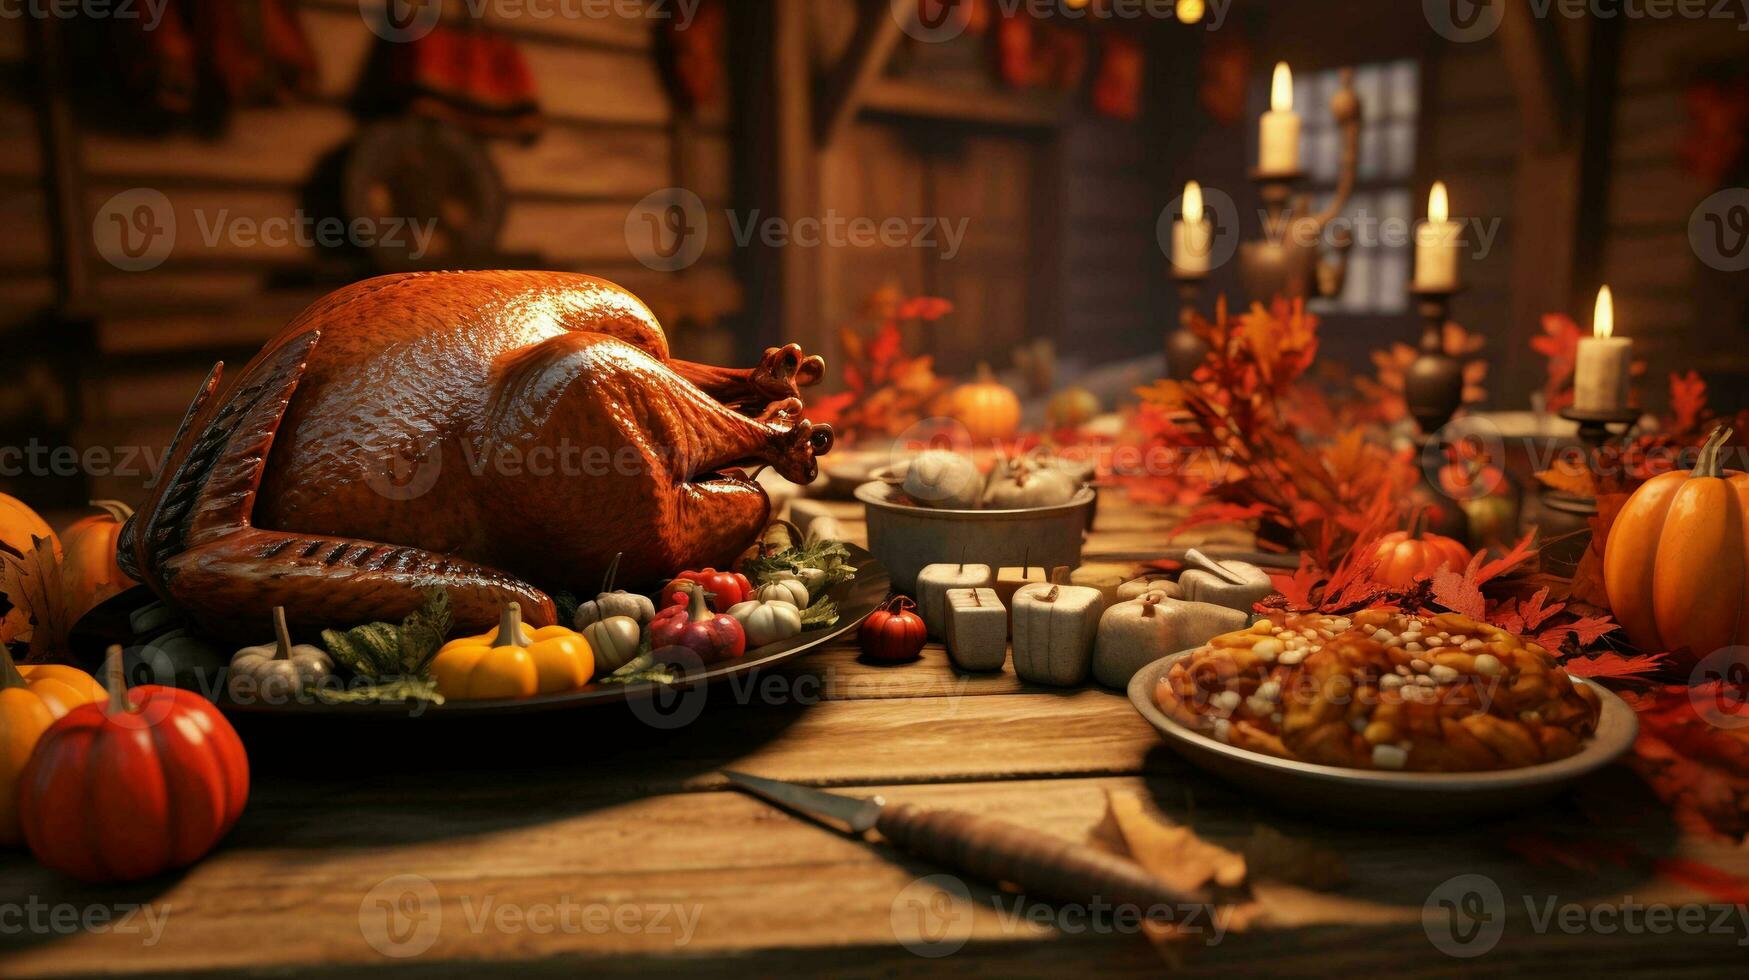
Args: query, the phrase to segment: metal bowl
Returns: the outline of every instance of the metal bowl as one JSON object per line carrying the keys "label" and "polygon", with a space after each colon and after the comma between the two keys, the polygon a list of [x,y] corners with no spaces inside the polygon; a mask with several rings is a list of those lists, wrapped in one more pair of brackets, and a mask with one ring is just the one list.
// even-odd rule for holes
{"label": "metal bowl", "polygon": [[869,550],[888,569],[895,591],[912,593],[921,568],[932,563],[969,562],[999,567],[1077,567],[1096,494],[1085,486],[1067,503],[1049,507],[1011,510],[969,510],[928,508],[899,502],[899,488],[877,480],[858,486],[854,496],[865,505]]}

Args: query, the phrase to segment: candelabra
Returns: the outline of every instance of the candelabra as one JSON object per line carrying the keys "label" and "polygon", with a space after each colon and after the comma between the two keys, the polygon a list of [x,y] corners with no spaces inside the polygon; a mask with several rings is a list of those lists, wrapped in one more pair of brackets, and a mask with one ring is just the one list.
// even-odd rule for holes
{"label": "candelabra", "polygon": [[1353,193],[1357,171],[1361,124],[1361,105],[1353,86],[1353,69],[1342,70],[1340,89],[1331,97],[1330,110],[1343,136],[1336,191],[1325,208],[1312,214],[1307,196],[1295,192],[1305,176],[1304,170],[1276,171],[1253,170],[1250,177],[1257,185],[1265,210],[1262,240],[1244,243],[1240,249],[1240,281],[1246,293],[1255,298],[1282,296],[1292,298],[1333,296],[1340,293],[1345,275],[1346,254],[1353,237],[1345,231],[1331,234],[1332,255],[1324,256],[1319,244],[1332,219],[1342,212]]}

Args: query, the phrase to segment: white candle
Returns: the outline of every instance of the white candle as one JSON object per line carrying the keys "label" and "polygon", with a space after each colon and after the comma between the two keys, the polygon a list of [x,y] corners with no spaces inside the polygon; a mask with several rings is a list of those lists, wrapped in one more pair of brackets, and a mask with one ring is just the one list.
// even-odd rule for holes
{"label": "white candle", "polygon": [[1461,223],[1449,220],[1449,202],[1446,188],[1442,181],[1435,181],[1430,194],[1427,220],[1417,228],[1414,285],[1418,290],[1433,292],[1456,290],[1458,282],[1458,270]]}
{"label": "white candle", "polygon": [[1300,117],[1293,110],[1292,75],[1286,63],[1282,62],[1276,65],[1272,82],[1271,99],[1271,111],[1264,113],[1260,121],[1259,171],[1265,174],[1277,174],[1297,172],[1299,167]]}
{"label": "white candle", "polygon": [[1631,343],[1629,339],[1613,336],[1614,318],[1612,293],[1606,285],[1599,291],[1594,316],[1594,337],[1579,340],[1575,373],[1573,408],[1579,412],[1617,413],[1627,407],[1631,361]]}
{"label": "white candle", "polygon": [[1175,271],[1181,275],[1204,275],[1209,271],[1212,236],[1211,222],[1204,217],[1203,197],[1198,183],[1194,180],[1187,182],[1182,201],[1182,218],[1174,224],[1171,261]]}

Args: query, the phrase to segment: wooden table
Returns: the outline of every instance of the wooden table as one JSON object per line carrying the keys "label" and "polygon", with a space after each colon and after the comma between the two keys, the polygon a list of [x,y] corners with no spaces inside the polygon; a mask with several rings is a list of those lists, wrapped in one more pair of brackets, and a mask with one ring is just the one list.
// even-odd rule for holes
{"label": "wooden table", "polygon": [[[933,645],[917,665],[864,666],[848,644],[804,659],[751,685],[712,687],[697,719],[680,727],[652,726],[624,709],[482,724],[449,721],[337,729],[325,724],[246,727],[256,778],[247,814],[220,850],[184,874],[124,887],[81,887],[15,854],[0,857],[0,975],[229,972],[352,974],[364,969],[464,976],[499,967],[550,974],[695,972],[738,976],[809,971],[851,976],[979,970],[1008,975],[1162,971],[1162,954],[1130,927],[1051,906],[1025,905],[975,882],[923,880],[938,870],[825,830],[722,787],[721,766],[914,802],[962,807],[1080,840],[1101,821],[1110,789],[1140,791],[1162,811],[1216,842],[1240,842],[1260,823],[1339,852],[1354,879],[1340,894],[1388,908],[1393,924],[1274,924],[1183,950],[1188,971],[1323,975],[1493,972],[1707,972],[1744,964],[1749,925],[1733,908],[1716,933],[1624,931],[1606,909],[1629,894],[1638,905],[1712,902],[1652,872],[1650,857],[1684,857],[1749,876],[1749,852],[1678,833],[1625,769],[1614,767],[1556,805],[1489,825],[1385,830],[1287,816],[1183,765],[1120,695],[1095,688],[1056,690],[1023,685],[1013,674],[959,675]],[[1467,873],[1497,884],[1506,910],[1502,939],[1480,959],[1452,958],[1435,947],[1419,916],[1437,887]],[[1647,859],[1589,868],[1526,860],[1507,842],[1531,835],[1625,843]],[[1090,551],[1166,546],[1167,517],[1107,499]],[[1607,907],[1593,926],[1538,925],[1549,903]],[[118,927],[83,928],[139,905]],[[861,533],[857,510],[845,506],[847,526]]]}

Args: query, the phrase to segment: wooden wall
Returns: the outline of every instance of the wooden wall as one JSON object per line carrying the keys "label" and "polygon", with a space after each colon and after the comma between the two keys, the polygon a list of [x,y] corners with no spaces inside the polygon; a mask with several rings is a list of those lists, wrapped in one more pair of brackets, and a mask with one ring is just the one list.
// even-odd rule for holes
{"label": "wooden wall", "polygon": [[[1637,20],[1624,25],[1618,73],[1618,93],[1608,154],[1609,171],[1600,266],[1601,280],[1610,283],[1617,298],[1619,330],[1635,339],[1636,349],[1648,359],[1647,395],[1662,401],[1666,377],[1671,370],[1699,369],[1709,381],[1717,407],[1749,408],[1749,272],[1720,272],[1703,263],[1690,245],[1688,231],[1694,209],[1721,187],[1707,185],[1679,160],[1677,149],[1694,124],[1684,94],[1690,83],[1713,69],[1749,64],[1749,36],[1729,22],[1710,20]],[[1726,182],[1741,186],[1749,182],[1749,159]]]}
{"label": "wooden wall", "polygon": [[[989,37],[968,33],[941,45],[902,40],[884,77],[872,88],[862,113],[820,160],[820,210],[875,218],[924,216],[966,223],[965,243],[951,259],[934,250],[883,248],[835,250],[821,255],[820,308],[828,326],[852,319],[871,290],[883,285],[945,296],[957,304],[953,318],[914,337],[917,349],[934,355],[941,370],[963,376],[983,361],[1000,370],[1011,366],[1013,350],[1031,338],[1049,338],[1063,361],[1096,362],[1157,350],[1165,310],[1154,290],[1165,260],[1153,236],[1158,206],[1146,123],[1098,117],[1087,108],[1086,92],[1012,90],[993,77]],[[846,0],[824,0],[813,12],[820,61],[838,58],[849,32]],[[1125,26],[1149,44],[1162,25],[1130,24]]]}
{"label": "wooden wall", "polygon": [[[203,242],[201,220],[285,218],[304,205],[305,186],[322,158],[349,143],[358,126],[348,106],[375,38],[354,0],[300,0],[297,13],[316,51],[321,85],[317,97],[282,107],[242,109],[218,140],[186,135],[151,140],[119,136],[79,125],[76,154],[86,212],[73,226],[88,229],[90,216],[117,191],[150,186],[166,193],[177,213],[177,241],[167,262],[148,272],[122,272],[91,253],[89,235],[80,235],[93,275],[91,295],[72,323],[42,318],[54,294],[34,111],[22,21],[0,19],[0,68],[9,78],[0,98],[0,214],[9,230],[0,239],[0,319],[88,337],[89,355],[77,381],[72,437],[80,445],[163,445],[199,380],[219,357],[236,365],[314,297],[340,284],[308,248]],[[532,70],[549,125],[531,146],[495,141],[488,146],[508,192],[508,213],[498,247],[547,268],[583,271],[617,280],[646,299],[668,323],[677,348],[722,356],[720,335],[700,325],[736,314],[742,300],[722,219],[731,190],[727,83],[717,104],[680,129],[656,63],[654,21],[644,17],[519,18],[495,25],[513,37]],[[650,271],[635,260],[625,243],[624,220],[634,204],[651,192],[675,184],[697,192],[714,218],[706,255],[680,274]],[[138,480],[99,479],[90,490],[100,496],[138,496]]]}

